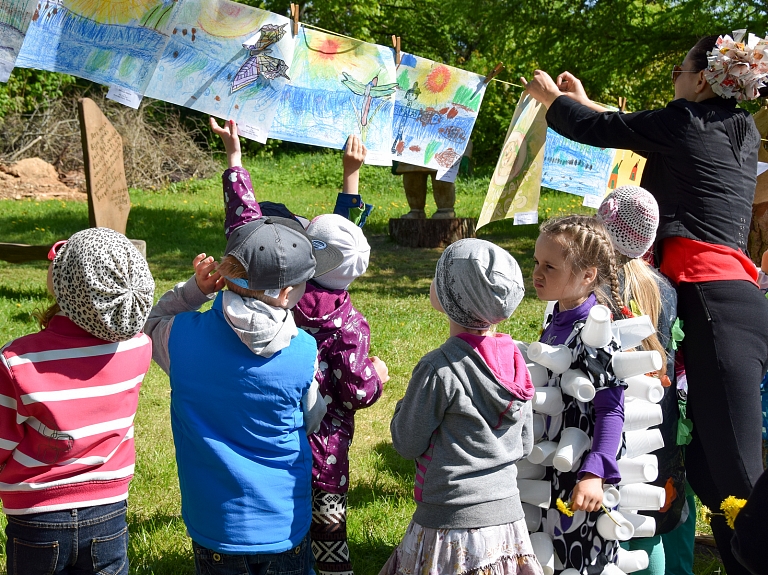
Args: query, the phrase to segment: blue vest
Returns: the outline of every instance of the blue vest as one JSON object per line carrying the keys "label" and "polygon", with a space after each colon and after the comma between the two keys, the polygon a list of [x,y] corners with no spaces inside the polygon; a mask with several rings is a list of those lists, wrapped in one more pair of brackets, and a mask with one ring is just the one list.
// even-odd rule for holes
{"label": "blue vest", "polygon": [[219,294],[211,310],[204,313],[189,312],[176,315],[169,338],[171,396],[171,419],[182,500],[182,515],[191,538],[201,546],[227,554],[279,553],[297,546],[308,532],[311,520],[311,477],[312,455],[305,431],[300,401],[312,382],[317,351],[315,340],[301,330],[288,346],[268,359],[255,355],[229,326],[222,312],[222,298]]}

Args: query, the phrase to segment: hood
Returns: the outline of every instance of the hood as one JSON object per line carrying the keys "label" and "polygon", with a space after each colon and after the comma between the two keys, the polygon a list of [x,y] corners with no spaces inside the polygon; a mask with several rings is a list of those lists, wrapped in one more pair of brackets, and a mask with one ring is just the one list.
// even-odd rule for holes
{"label": "hood", "polygon": [[320,333],[326,332],[331,333],[336,331],[347,322],[352,308],[348,292],[344,290],[331,290],[323,288],[312,282],[307,282],[305,293],[294,309],[296,323],[317,338]]}
{"label": "hood", "polygon": [[222,311],[228,323],[245,345],[256,355],[268,358],[289,345],[292,338],[299,334],[290,310],[273,307],[259,300],[251,298],[244,298],[226,289],[222,294]]}

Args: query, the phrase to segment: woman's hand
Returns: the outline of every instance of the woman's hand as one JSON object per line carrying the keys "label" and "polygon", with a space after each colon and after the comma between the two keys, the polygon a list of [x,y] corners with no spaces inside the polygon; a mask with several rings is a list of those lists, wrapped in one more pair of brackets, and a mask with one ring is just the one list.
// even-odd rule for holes
{"label": "woman's hand", "polygon": [[561,94],[568,96],[584,105],[588,105],[591,102],[586,93],[580,80],[570,73],[566,71],[557,76],[555,82]]}
{"label": "woman's hand", "polygon": [[227,156],[228,164],[228,168],[238,167],[242,167],[242,160],[241,145],[236,124],[234,120],[225,121],[224,127],[219,126],[217,120],[210,116],[210,126],[213,132],[221,138],[223,142]]}
{"label": "woman's hand", "polygon": [[581,510],[589,512],[600,510],[603,500],[603,479],[591,473],[586,473],[582,479],[577,483],[573,490],[571,498],[571,510]]}
{"label": "woman's hand", "polygon": [[523,77],[520,78],[525,88],[525,92],[548,108],[558,96],[562,95],[556,83],[546,72],[539,70],[535,70],[533,79],[529,82]]}

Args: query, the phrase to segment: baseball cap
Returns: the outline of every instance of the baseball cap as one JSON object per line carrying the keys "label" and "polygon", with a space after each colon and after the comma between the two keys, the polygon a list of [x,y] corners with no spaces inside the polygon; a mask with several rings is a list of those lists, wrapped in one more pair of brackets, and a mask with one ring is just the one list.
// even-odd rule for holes
{"label": "baseball cap", "polygon": [[225,255],[231,255],[243,265],[247,273],[247,289],[256,290],[266,290],[279,289],[300,284],[310,279],[324,274],[338,267],[343,262],[343,255],[339,250],[326,242],[308,234],[299,223],[292,219],[276,217],[262,217],[235,229],[230,236],[225,251]]}

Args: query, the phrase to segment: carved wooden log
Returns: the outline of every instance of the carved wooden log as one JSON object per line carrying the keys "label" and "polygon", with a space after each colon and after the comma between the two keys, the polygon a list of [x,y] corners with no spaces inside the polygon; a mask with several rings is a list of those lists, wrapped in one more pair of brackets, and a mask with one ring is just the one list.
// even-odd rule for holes
{"label": "carved wooden log", "polygon": [[475,237],[476,225],[476,219],[470,218],[430,219],[414,219],[392,218],[389,222],[389,235],[398,244],[409,247],[431,248],[444,247],[460,239]]}

